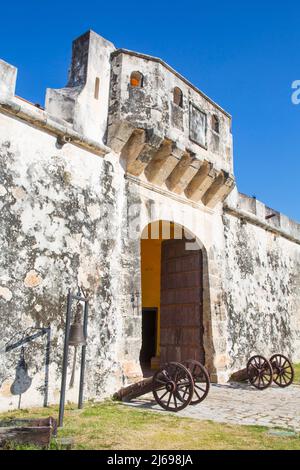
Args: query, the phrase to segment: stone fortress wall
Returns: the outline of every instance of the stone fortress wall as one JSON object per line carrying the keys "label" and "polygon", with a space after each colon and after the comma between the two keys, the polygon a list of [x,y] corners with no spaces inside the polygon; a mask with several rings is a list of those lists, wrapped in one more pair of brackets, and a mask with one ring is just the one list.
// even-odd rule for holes
{"label": "stone fortress wall", "polygon": [[[52,329],[49,402],[59,401],[60,380],[67,290],[81,284],[88,290],[91,297],[85,398],[100,398],[108,396],[122,384],[140,376],[139,352],[141,345],[141,310],[131,305],[132,292],[141,292],[140,253],[140,237],[145,226],[152,221],[167,220],[183,226],[196,236],[203,252],[203,321],[206,364],[214,381],[225,382],[233,370],[243,365],[251,353],[259,352],[267,355],[277,351],[290,355],[294,361],[300,361],[300,225],[256,200],[239,193],[235,185],[230,115],[160,59],[116,48],[92,30],[74,41],[72,61],[68,83],[64,89],[47,89],[45,108],[34,105],[15,95],[16,68],[0,60],[0,206],[1,210],[0,297],[0,409],[17,408],[18,398],[10,393],[20,350],[5,354],[5,344],[16,334],[31,326],[41,327],[50,324]],[[33,383],[21,399],[24,406],[41,405],[45,391],[43,387],[45,346],[42,339],[26,347],[26,358]],[[143,87],[131,87],[132,74],[138,71],[143,82]],[[78,389],[76,385],[67,391],[67,400],[76,401]],[[182,92],[174,99],[175,87]]]}

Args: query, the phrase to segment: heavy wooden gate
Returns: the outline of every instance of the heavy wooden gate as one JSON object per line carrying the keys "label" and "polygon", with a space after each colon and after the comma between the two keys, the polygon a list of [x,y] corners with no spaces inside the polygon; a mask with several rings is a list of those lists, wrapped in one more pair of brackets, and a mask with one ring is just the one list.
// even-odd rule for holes
{"label": "heavy wooden gate", "polygon": [[202,250],[186,250],[186,240],[167,240],[162,243],[161,276],[161,298],[160,321],[160,341],[161,363],[172,361],[180,362],[189,359],[195,359],[203,363],[204,359],[202,312],[203,303],[202,300],[202,292],[203,288],[202,283]]}

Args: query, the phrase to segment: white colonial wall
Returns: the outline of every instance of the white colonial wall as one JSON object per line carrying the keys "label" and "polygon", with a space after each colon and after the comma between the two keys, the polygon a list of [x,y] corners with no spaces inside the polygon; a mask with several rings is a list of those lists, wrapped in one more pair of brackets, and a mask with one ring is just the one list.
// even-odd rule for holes
{"label": "white colonial wall", "polygon": [[225,252],[224,291],[223,300],[225,304],[228,318],[227,341],[228,354],[230,358],[229,368],[237,369],[245,364],[245,359],[254,354],[261,354],[269,358],[275,353],[285,354],[295,362],[300,362],[300,245],[283,237],[279,236],[253,224],[250,224],[230,215],[224,215]]}
{"label": "white colonial wall", "polygon": [[[10,394],[10,388],[15,376],[15,369],[20,349],[8,353],[4,352],[5,343],[15,334],[30,326],[42,326],[51,325],[52,332],[49,395],[50,403],[58,400],[63,347],[63,336],[66,307],[66,296],[69,288],[75,290],[78,283],[90,291],[89,345],[87,353],[86,390],[85,396],[100,397],[114,391],[122,381],[122,374],[116,352],[121,325],[118,321],[120,273],[119,263],[120,233],[121,229],[119,215],[122,199],[124,180],[118,173],[117,158],[110,154],[105,159],[70,144],[57,149],[56,138],[17,119],[0,114],[0,206],[1,210],[0,293],[0,409],[15,408],[19,398]],[[26,346],[26,357],[29,367],[29,375],[35,378],[32,385],[22,398],[23,406],[41,405],[43,400],[44,340],[38,340]],[[76,388],[67,392],[67,400],[75,400],[78,392]],[[106,237],[108,224],[115,235],[114,239]]]}

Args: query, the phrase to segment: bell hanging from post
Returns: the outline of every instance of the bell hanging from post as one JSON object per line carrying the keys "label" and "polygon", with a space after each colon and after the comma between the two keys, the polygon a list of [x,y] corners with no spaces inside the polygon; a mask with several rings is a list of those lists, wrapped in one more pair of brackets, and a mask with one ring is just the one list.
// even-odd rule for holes
{"label": "bell hanging from post", "polygon": [[80,346],[86,345],[86,341],[83,328],[83,324],[81,323],[82,311],[82,306],[81,302],[78,302],[75,316],[73,324],[70,326],[69,335],[69,340],[68,342],[69,346]]}

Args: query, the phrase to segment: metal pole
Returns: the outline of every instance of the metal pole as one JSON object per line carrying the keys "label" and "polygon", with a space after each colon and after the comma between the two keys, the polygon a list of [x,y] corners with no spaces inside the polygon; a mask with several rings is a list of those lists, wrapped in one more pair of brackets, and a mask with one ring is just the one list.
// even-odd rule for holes
{"label": "metal pole", "polygon": [[66,382],[67,376],[68,354],[68,347],[69,335],[71,315],[71,309],[72,297],[69,289],[67,300],[67,311],[65,329],[64,347],[63,358],[62,374],[61,389],[60,399],[59,412],[59,421],[58,426],[61,427],[63,426],[63,420],[65,400]]}
{"label": "metal pole", "polygon": [[[84,381],[85,367],[86,349],[86,345],[82,345],[81,359],[80,380],[79,396],[78,403],[78,407],[80,410],[83,406],[83,397]],[[88,312],[88,301],[89,300],[85,299],[84,320],[83,326],[85,341],[87,338],[87,332]]]}
{"label": "metal pole", "polygon": [[45,368],[45,378],[44,389],[45,387],[44,394],[44,405],[42,406],[47,407],[48,405],[48,396],[49,376],[50,356],[51,335],[51,329],[49,326],[47,329],[47,338],[46,349]]}

